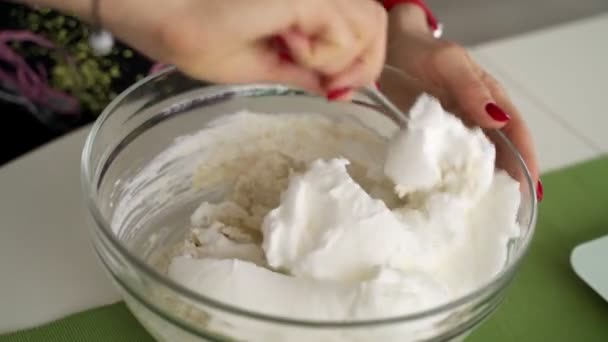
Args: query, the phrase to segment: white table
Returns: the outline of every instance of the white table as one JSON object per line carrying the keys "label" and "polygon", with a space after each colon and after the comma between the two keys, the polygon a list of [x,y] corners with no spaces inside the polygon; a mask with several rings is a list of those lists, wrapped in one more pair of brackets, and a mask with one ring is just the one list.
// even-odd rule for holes
{"label": "white table", "polygon": [[[86,133],[85,129],[60,139],[0,169],[0,332],[34,326],[82,310],[119,300],[95,259],[88,239],[87,220],[80,190],[79,162],[81,149]],[[502,81],[528,120],[536,139],[541,169],[545,171],[561,167],[605,153],[608,148],[608,136],[604,133],[608,124],[605,83],[608,78],[608,46],[605,35],[608,30],[608,14],[587,20],[473,48],[473,55]]]}
{"label": "white table", "polygon": [[80,189],[80,152],[89,128],[73,133],[39,149],[0,169],[0,332],[10,331],[44,323],[74,312],[116,301],[118,297],[97,261],[88,238],[86,213]]}

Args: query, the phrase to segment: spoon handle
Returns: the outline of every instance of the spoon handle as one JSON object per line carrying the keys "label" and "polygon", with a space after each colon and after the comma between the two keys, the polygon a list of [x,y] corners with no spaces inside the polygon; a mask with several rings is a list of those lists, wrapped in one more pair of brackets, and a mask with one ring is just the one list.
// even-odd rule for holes
{"label": "spoon handle", "polygon": [[409,119],[407,115],[405,114],[395,105],[381,92],[375,88],[371,86],[366,86],[361,89],[362,92],[372,100],[381,106],[390,114],[398,120],[400,124],[404,126],[408,123]]}

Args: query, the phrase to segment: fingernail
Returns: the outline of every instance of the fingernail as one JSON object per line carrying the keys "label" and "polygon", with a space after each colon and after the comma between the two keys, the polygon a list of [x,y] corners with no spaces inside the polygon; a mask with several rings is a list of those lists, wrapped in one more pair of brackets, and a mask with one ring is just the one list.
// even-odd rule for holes
{"label": "fingernail", "polygon": [[286,51],[288,49],[287,44],[284,38],[280,36],[275,36],[273,39],[274,44],[278,47],[276,48],[282,51]]}
{"label": "fingernail", "polygon": [[294,59],[293,58],[289,52],[285,51],[278,51],[278,54],[279,58],[282,62],[289,63],[295,63]]}
{"label": "fingernail", "polygon": [[510,116],[494,103],[488,103],[485,108],[487,113],[495,120],[499,122],[506,122],[510,120]]}
{"label": "fingernail", "polygon": [[271,40],[271,44],[272,46],[277,52],[278,57],[281,62],[290,63],[294,63],[294,60],[290,53],[286,43],[283,37],[279,36],[274,36]]}
{"label": "fingernail", "polygon": [[335,89],[330,91],[326,94],[326,98],[331,101],[335,100],[350,92],[351,90],[351,88],[345,87],[343,88]]}
{"label": "fingernail", "polygon": [[380,82],[379,81],[375,81],[375,85],[378,90],[380,90]]}
{"label": "fingernail", "polygon": [[541,202],[543,199],[544,195],[544,191],[543,186],[541,181],[539,180],[537,183],[537,189],[536,187],[537,193],[537,198],[538,202]]}

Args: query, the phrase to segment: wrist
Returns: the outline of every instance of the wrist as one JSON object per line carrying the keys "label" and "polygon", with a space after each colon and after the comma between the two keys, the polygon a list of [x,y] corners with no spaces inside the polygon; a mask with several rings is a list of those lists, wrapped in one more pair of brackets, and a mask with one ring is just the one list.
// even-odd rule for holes
{"label": "wrist", "polygon": [[395,29],[406,32],[423,33],[428,33],[430,32],[433,37],[438,38],[442,36],[442,26],[434,15],[431,10],[426,4],[424,0],[379,0],[389,12],[389,21],[393,22],[393,29]]}
{"label": "wrist", "polygon": [[391,7],[388,14],[389,18],[389,31],[408,33],[425,34],[432,35],[433,29],[430,25],[428,25],[426,13],[421,7],[416,4],[404,2]]}
{"label": "wrist", "polygon": [[439,44],[441,44],[441,40],[435,38],[435,32],[428,22],[426,11],[417,4],[406,2],[402,2],[390,8],[389,12],[387,46],[387,52],[386,57],[387,63],[405,71],[409,74],[415,74],[417,69],[422,69],[421,64],[424,59],[420,57],[425,55]]}

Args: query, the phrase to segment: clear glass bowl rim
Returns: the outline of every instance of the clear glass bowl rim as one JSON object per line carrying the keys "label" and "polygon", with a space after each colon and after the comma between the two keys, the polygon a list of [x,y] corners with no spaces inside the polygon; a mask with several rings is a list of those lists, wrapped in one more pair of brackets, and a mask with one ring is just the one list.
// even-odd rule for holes
{"label": "clear glass bowl rim", "polygon": [[[483,286],[465,295],[443,304],[426,310],[387,318],[350,321],[318,321],[286,318],[257,312],[233,306],[206,296],[191,290],[173,281],[163,274],[157,271],[143,260],[133,254],[115,237],[110,223],[103,216],[96,203],[97,190],[94,178],[96,174],[89,164],[89,157],[94,146],[98,132],[103,128],[103,124],[121,103],[126,98],[134,91],[143,85],[172,73],[180,73],[175,67],[169,67],[157,73],[145,77],[129,87],[108,104],[94,123],[86,139],[81,158],[81,177],[82,189],[87,207],[95,224],[94,229],[101,232],[105,238],[117,252],[146,276],[170,291],[182,296],[195,303],[211,307],[227,313],[272,323],[279,323],[301,327],[326,328],[330,329],[376,327],[380,325],[396,324],[424,319],[453,310],[483,296],[491,295],[491,289],[500,288],[505,279],[510,279],[528,250],[536,229],[537,209],[536,189],[531,175],[521,155],[510,140],[502,132],[497,131],[498,135],[505,140],[510,150],[515,156],[524,172],[527,188],[531,197],[531,210],[527,236],[510,263]],[[389,71],[398,75],[403,78],[411,78],[397,68],[385,64],[383,72]],[[285,85],[262,83],[246,84],[252,86],[279,86],[285,89]],[[223,85],[228,88],[238,86],[238,84]],[[301,91],[293,86],[288,88]],[[149,302],[145,304],[157,307]],[[144,297],[138,296],[144,302]]]}

